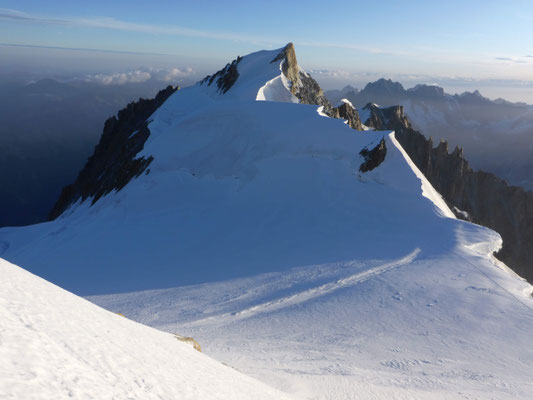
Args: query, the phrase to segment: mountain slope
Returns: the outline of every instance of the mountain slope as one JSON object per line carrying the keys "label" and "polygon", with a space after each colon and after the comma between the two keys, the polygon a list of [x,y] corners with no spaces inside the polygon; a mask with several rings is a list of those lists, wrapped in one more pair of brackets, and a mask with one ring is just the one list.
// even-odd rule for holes
{"label": "mountain slope", "polygon": [[[239,77],[225,93],[221,94],[217,85],[206,82],[174,92],[150,118],[149,135],[137,159],[153,159],[147,170],[116,191],[107,194],[91,205],[90,199],[80,203],[80,199],[55,221],[22,229],[7,228],[0,231],[3,256],[60,285],[81,294],[110,293],[212,281],[305,265],[374,256],[377,247],[384,257],[397,257],[413,250],[413,243],[427,243],[427,253],[455,245],[447,239],[453,235],[453,224],[445,220],[441,223],[449,228],[439,230],[440,241],[428,242],[437,220],[432,203],[420,195],[420,182],[386,132],[357,133],[341,121],[322,116],[316,106],[257,100],[271,81],[279,80],[281,84],[269,100],[291,99],[293,87],[282,73],[283,59],[272,63],[285,49],[255,53],[245,57],[238,64]],[[374,148],[384,138],[390,167],[363,173],[358,170],[365,159],[358,154],[365,148]],[[312,92],[314,86],[299,85],[295,93]],[[102,182],[114,170],[108,169],[99,175]],[[381,228],[391,225],[399,228],[389,230]]]}
{"label": "mountain slope", "polygon": [[[501,237],[491,230],[457,218],[408,155],[398,139],[402,132],[353,130],[361,123],[358,113],[346,102],[338,109],[323,101],[320,87],[297,65],[293,45],[281,49],[254,53],[238,59],[196,85],[173,93],[146,121],[147,137],[134,159],[152,160],[146,169],[93,203],[91,198],[72,197],[61,216],[43,225],[0,230],[0,255],[76,292],[91,296],[92,301],[144,323],[199,338],[207,353],[302,399],[488,398],[529,398],[533,392],[530,367],[533,357],[529,344],[533,321],[530,286],[491,256],[502,246]],[[105,168],[102,179],[114,170]]]}
{"label": "mountain slope", "polygon": [[185,333],[201,340],[208,354],[298,398],[307,399],[462,399],[528,399],[533,393],[531,365],[533,353],[529,344],[533,320],[533,304],[529,295],[531,287],[493,264],[486,256],[497,237],[488,231],[480,232],[476,226],[465,224],[457,234],[465,238],[474,238],[479,242],[467,243],[451,252],[426,257],[423,252],[414,251],[392,260],[355,260],[305,267],[243,279],[169,289],[89,298],[94,302],[112,310],[119,311],[138,321],[170,332],[179,326]]}
{"label": "mountain slope", "polygon": [[533,130],[533,110],[531,106],[521,103],[511,103],[500,99],[493,101],[482,96],[479,91],[467,92],[457,95],[448,95],[441,87],[429,85],[419,85],[405,90],[400,83],[384,79],[367,84],[362,91],[346,90],[345,92],[327,91],[327,96],[334,104],[344,97],[353,103],[355,107],[361,108],[372,102],[384,107],[402,105],[408,118],[416,129],[437,142],[443,139],[449,142],[451,147],[459,146],[463,148],[466,156],[473,168],[493,173],[513,185],[521,186],[528,190],[533,189],[533,149],[530,144]]}
{"label": "mountain slope", "polygon": [[526,191],[519,187],[508,186],[506,182],[490,173],[472,170],[463,155],[463,151],[457,147],[450,154],[447,142],[441,141],[435,148],[432,141],[413,129],[401,106],[382,108],[370,103],[360,111],[367,117],[364,124],[379,129],[393,129],[399,141],[417,166],[443,196],[447,203],[458,217],[486,226],[499,232],[503,239],[503,246],[496,256],[529,282],[533,282],[533,193]]}
{"label": "mountain slope", "polygon": [[5,261],[0,259],[0,272],[2,279],[0,290],[0,317],[2,321],[0,332],[0,397],[8,399],[143,399],[279,399],[288,398],[284,394],[215,361],[193,349],[190,345],[180,342],[172,335],[152,329],[106,311],[43,280]]}

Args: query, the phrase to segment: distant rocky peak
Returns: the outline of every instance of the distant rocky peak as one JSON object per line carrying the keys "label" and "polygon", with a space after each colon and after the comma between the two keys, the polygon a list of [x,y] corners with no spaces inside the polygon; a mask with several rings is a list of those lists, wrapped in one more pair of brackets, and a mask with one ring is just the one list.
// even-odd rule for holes
{"label": "distant rocky peak", "polygon": [[376,130],[401,129],[411,129],[411,125],[406,115],[405,115],[403,106],[399,105],[384,108],[373,103],[369,103],[363,108],[365,117],[362,122],[365,125]]}
{"label": "distant rocky peak", "polygon": [[480,104],[484,105],[493,104],[493,102],[489,99],[483,96],[479,91],[480,90],[475,90],[472,92],[466,91],[461,94],[453,96],[461,103],[468,104]]}
{"label": "distant rocky peak", "polygon": [[443,88],[436,85],[419,84],[414,87],[408,90],[409,93],[417,97],[426,98],[437,98],[444,97],[445,93]]}
{"label": "distant rocky peak", "polygon": [[467,91],[466,91],[460,94],[459,97],[468,98],[466,97],[475,98],[484,98],[480,92],[480,91],[476,89],[477,90],[471,91],[473,92]]}
{"label": "distant rocky peak", "polygon": [[380,94],[397,95],[406,93],[402,85],[398,82],[394,82],[390,79],[380,78],[378,81],[368,83],[362,91],[369,92]]}
{"label": "distant rocky peak", "polygon": [[342,90],[341,88],[341,93],[348,93],[352,92],[357,93],[360,91],[358,88],[354,88],[354,87],[350,85],[346,85]]}

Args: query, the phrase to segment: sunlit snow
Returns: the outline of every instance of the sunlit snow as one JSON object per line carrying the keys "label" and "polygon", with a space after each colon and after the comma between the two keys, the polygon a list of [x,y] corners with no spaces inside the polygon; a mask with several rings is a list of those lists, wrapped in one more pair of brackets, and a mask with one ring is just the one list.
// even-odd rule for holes
{"label": "sunlit snow", "polygon": [[[296,104],[278,63],[270,63],[280,50],[258,52],[243,58],[238,65],[239,79],[225,94],[218,93],[216,86],[198,85],[175,92],[151,118],[150,135],[140,156],[154,156],[149,172],[91,206],[89,201],[75,205],[54,222],[22,228],[0,229],[0,256],[116,312],[153,327],[198,338],[207,354],[300,399],[527,398],[533,396],[533,351],[530,346],[533,321],[531,287],[491,256],[501,245],[501,236],[490,230],[455,218],[445,202],[411,161],[392,132],[354,131],[339,119],[325,118],[317,106]],[[384,139],[387,151],[384,162],[370,172],[360,173],[361,149],[373,147]]]}

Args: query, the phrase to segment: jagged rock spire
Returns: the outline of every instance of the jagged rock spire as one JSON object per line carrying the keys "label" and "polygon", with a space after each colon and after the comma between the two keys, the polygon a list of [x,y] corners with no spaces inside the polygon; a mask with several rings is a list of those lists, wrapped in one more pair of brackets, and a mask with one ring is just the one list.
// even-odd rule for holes
{"label": "jagged rock spire", "polygon": [[294,44],[291,42],[286,45],[278,55],[273,59],[271,63],[283,60],[282,67],[282,73],[286,76],[288,80],[292,82],[291,92],[296,96],[297,92],[297,88],[301,82],[300,81],[300,71],[296,56]]}
{"label": "jagged rock spire", "polygon": [[298,64],[294,44],[290,41],[271,62],[282,61],[281,67],[284,75],[291,83],[290,89],[292,94],[299,100],[301,104],[310,104],[323,106],[323,112],[332,117],[338,117],[338,112],[337,114],[332,105],[326,98],[323,91],[315,80],[308,74],[301,69]]}

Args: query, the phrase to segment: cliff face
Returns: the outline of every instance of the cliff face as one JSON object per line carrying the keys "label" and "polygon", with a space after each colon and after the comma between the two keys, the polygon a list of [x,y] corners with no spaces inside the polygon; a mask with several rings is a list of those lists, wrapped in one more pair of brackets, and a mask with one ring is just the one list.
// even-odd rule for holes
{"label": "cliff face", "polygon": [[134,158],[142,149],[150,134],[147,121],[151,114],[173,93],[179,88],[168,87],[159,92],[154,99],[147,100],[143,99],[131,103],[118,113],[118,119],[114,116],[108,119],[105,124],[103,133],[98,144],[74,183],[65,187],[49,215],[50,220],[55,219],[72,204],[79,200],[84,200],[92,196],[93,205],[102,196],[114,190],[120,190],[133,178],[144,172],[153,158]]}
{"label": "cliff face", "polygon": [[322,111],[327,115],[333,118],[341,118],[347,120],[349,126],[357,130],[363,130],[362,124],[357,110],[351,105],[347,103],[343,103],[335,108],[325,96],[323,91],[317,81],[299,67],[296,56],[293,43],[289,43],[284,48],[272,61],[272,63],[283,60],[282,67],[282,71],[285,76],[291,83],[290,91],[297,98],[301,104],[309,104],[321,106],[323,107]]}
{"label": "cliff face", "polygon": [[219,93],[223,94],[227,92],[233,85],[237,80],[239,76],[238,70],[237,66],[242,59],[241,57],[236,58],[238,59],[233,60],[231,64],[229,63],[222,69],[216,72],[215,74],[206,76],[200,83],[203,84],[207,83],[208,86],[211,86],[215,80]]}
{"label": "cliff face", "polygon": [[503,180],[490,173],[472,170],[463,156],[462,150],[457,147],[450,153],[446,142],[442,141],[434,148],[432,141],[413,129],[404,114],[402,106],[395,106],[383,109],[369,103],[365,108],[370,111],[370,116],[365,124],[374,128],[394,130],[396,137],[417,166],[446,201],[457,216],[488,227],[496,231],[503,237],[503,247],[496,256],[529,282],[533,282],[533,193],[526,191],[519,187],[510,186]]}
{"label": "cliff face", "polygon": [[336,116],[333,106],[325,96],[323,91],[317,82],[308,74],[299,67],[296,56],[295,49],[293,43],[288,43],[284,48],[272,61],[272,63],[283,60],[282,67],[282,72],[291,83],[291,93],[299,100],[301,104],[310,104],[324,106],[323,111],[328,115],[334,117]]}
{"label": "cliff face", "polygon": [[351,104],[344,102],[334,109],[334,113],[337,114],[332,117],[345,119],[350,127],[356,130],[362,131],[363,129],[362,123],[360,119],[359,115],[357,111]]}

